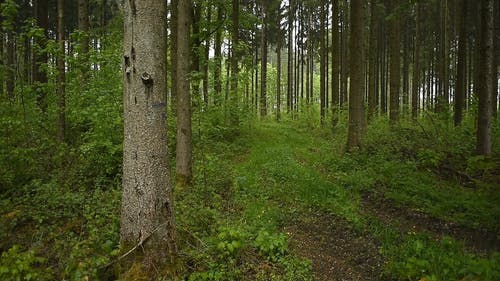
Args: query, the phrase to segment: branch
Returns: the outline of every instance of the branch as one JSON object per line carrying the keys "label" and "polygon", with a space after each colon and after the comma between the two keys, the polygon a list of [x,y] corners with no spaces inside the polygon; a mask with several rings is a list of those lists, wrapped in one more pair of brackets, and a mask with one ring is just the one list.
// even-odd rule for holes
{"label": "branch", "polygon": [[167,225],[167,223],[165,223],[160,225],[156,228],[149,234],[140,240],[141,241],[128,251],[116,259],[105,265],[100,268],[106,268],[122,260],[132,253],[140,247],[142,247],[147,240],[162,227]]}

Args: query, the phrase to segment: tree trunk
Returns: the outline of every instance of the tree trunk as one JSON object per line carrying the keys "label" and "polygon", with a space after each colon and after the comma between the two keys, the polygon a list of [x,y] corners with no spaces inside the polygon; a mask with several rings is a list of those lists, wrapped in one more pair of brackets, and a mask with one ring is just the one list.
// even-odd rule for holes
{"label": "tree trunk", "polygon": [[[209,59],[210,47],[211,39],[209,35],[205,40],[204,52],[203,61],[202,66],[203,64],[203,98],[205,106],[207,106],[209,102],[209,80],[208,82],[209,74]],[[212,11],[212,7],[210,3],[207,3],[208,7],[205,7],[208,9],[207,14],[207,16],[205,26],[206,34],[209,34],[211,32],[209,28],[211,23]]]}
{"label": "tree trunk", "polygon": [[375,0],[371,3],[370,33],[369,44],[369,75],[368,90],[368,117],[371,119],[376,111],[376,103],[377,93],[376,84],[376,76],[375,74],[377,65],[377,59],[376,61],[377,53],[377,40],[378,30],[377,28],[379,24],[377,19],[377,1]]}
{"label": "tree trunk", "polygon": [[419,97],[419,89],[420,81],[419,77],[420,73],[420,31],[420,6],[418,2],[415,5],[416,16],[415,23],[416,28],[415,32],[414,49],[414,55],[412,77],[412,94],[411,96],[412,100],[411,105],[412,103],[412,119],[416,121],[418,113]]}
{"label": "tree trunk", "polygon": [[10,101],[13,102],[15,97],[15,92],[14,94],[15,88],[16,69],[15,60],[15,45],[16,47],[14,33],[12,30],[7,33],[7,74],[6,85],[7,95]]}
{"label": "tree trunk", "polygon": [[319,35],[320,45],[320,51],[319,49],[320,55],[320,116],[321,124],[324,124],[326,104],[326,69],[325,64],[326,60],[325,56],[327,55],[325,44],[326,39],[325,38],[325,27],[326,23],[325,8],[325,4],[323,0],[320,4],[320,31]]}
{"label": "tree trunk", "polygon": [[36,17],[38,26],[43,29],[43,37],[35,39],[38,46],[34,53],[33,64],[33,79],[35,87],[37,94],[37,105],[44,114],[47,110],[47,103],[46,98],[47,94],[46,90],[44,86],[48,80],[46,71],[43,70],[43,65],[47,63],[47,53],[43,50],[46,46],[48,34],[48,0],[37,0],[36,3]]}
{"label": "tree trunk", "polygon": [[287,56],[288,56],[287,63],[287,113],[291,113],[293,104],[292,99],[292,85],[293,77],[292,79],[293,51],[292,41],[293,33],[293,10],[292,8],[293,4],[293,0],[290,0],[288,11],[288,37]]}
{"label": "tree trunk", "polygon": [[66,120],[65,111],[65,59],[65,34],[64,11],[64,0],[57,0],[57,13],[58,17],[57,34],[57,38],[59,49],[59,53],[57,57],[57,67],[58,71],[57,80],[57,135],[57,141],[61,143],[65,141]]}
{"label": "tree trunk", "polygon": [[239,68],[238,64],[239,58],[239,23],[239,15],[240,11],[239,6],[239,0],[232,0],[232,30],[231,34],[232,38],[232,46],[231,69],[231,83],[230,106],[230,119],[232,125],[239,125],[238,106],[238,84]]}
{"label": "tree trunk", "polygon": [[177,97],[177,83],[178,79],[177,70],[178,66],[177,59],[178,30],[178,0],[172,0],[170,8],[171,10],[170,27],[171,25],[170,46],[171,70],[171,76],[170,99],[170,105],[172,113],[176,115]]}
{"label": "tree trunk", "polygon": [[267,58],[268,54],[267,41],[267,22],[268,20],[267,15],[268,11],[264,9],[263,14],[264,12],[263,20],[261,40],[262,57],[261,62],[261,79],[260,112],[260,116],[264,118],[267,114],[267,104],[266,100],[267,88]]}
{"label": "tree trunk", "polygon": [[[219,105],[221,101],[222,84],[221,80],[222,64],[222,50],[221,52],[222,46],[222,26],[217,29],[215,36],[214,57],[215,64],[214,65],[214,104]],[[222,4],[219,4],[217,8],[217,23],[221,26],[223,19],[223,13],[224,9]]]}
{"label": "tree trunk", "polygon": [[[4,33],[2,32],[0,32],[0,67],[3,67],[4,65]],[[0,99],[1,101],[4,91],[4,77],[2,73],[0,73]],[[1,5],[3,1],[1,0],[0,1],[0,5]],[[0,16],[0,21],[1,19],[1,14]]]}
{"label": "tree trunk", "polygon": [[338,121],[337,110],[338,110],[340,93],[339,80],[340,70],[339,72],[340,52],[339,42],[340,36],[338,27],[339,25],[339,0],[333,0],[332,11],[332,80],[332,120],[334,127]]}
{"label": "tree trunk", "polygon": [[495,119],[498,117],[498,68],[500,60],[500,18],[499,20],[500,14],[500,5],[499,1],[494,1],[494,13],[493,11],[494,19],[494,24],[493,24],[495,32],[494,31],[493,45],[494,43],[493,51],[494,57],[492,69],[492,78],[493,76],[492,83],[492,118]]}
{"label": "tree trunk", "polygon": [[125,1],[124,14],[125,31],[124,36],[124,142],[121,220],[120,240],[122,251],[127,251],[134,247],[141,246],[129,256],[131,262],[140,264],[144,278],[154,280],[158,272],[168,264],[172,265],[176,252],[172,189],[170,184],[165,112],[166,108],[166,27],[166,1],[152,0],[133,1]]}
{"label": "tree trunk", "polygon": [[399,5],[399,0],[391,0],[391,9],[394,18],[391,20],[390,41],[390,108],[390,120],[391,124],[399,123],[399,104],[400,76],[400,50],[399,17],[397,10],[397,8]]}
{"label": "tree trunk", "polygon": [[191,20],[192,30],[191,43],[190,48],[192,53],[191,56],[191,71],[195,74],[191,81],[191,86],[192,96],[196,98],[196,102],[200,95],[200,81],[199,77],[200,69],[200,61],[201,51],[200,53],[201,45],[200,35],[201,27],[200,29],[201,14],[202,10],[201,3],[198,3],[193,6],[191,10],[192,14]]}
{"label": "tree trunk", "polygon": [[351,5],[350,16],[351,20],[350,33],[351,31],[350,42],[351,57],[350,60],[351,78],[349,100],[349,123],[348,132],[347,151],[352,150],[361,146],[361,138],[363,133],[364,119],[364,95],[365,91],[364,50],[364,15],[363,0],[351,0]]}
{"label": "tree trunk", "polygon": [[480,67],[479,71],[480,83],[478,96],[479,100],[478,108],[477,153],[481,155],[490,156],[492,152],[492,142],[491,138],[492,122],[492,93],[493,58],[493,26],[494,22],[493,15],[494,0],[481,0],[481,15],[482,21],[481,25],[480,58]]}
{"label": "tree trunk", "polygon": [[278,122],[281,118],[281,44],[278,44],[278,46],[276,50],[277,54],[277,64],[276,89],[277,103],[276,114],[276,118]]}
{"label": "tree trunk", "polygon": [[82,79],[84,83],[87,79],[87,75],[89,68],[88,62],[89,42],[89,0],[78,0],[78,27],[81,32],[83,32],[81,42],[81,53],[82,61],[81,59],[82,67]]}
{"label": "tree trunk", "polygon": [[178,1],[178,16],[177,54],[177,88],[176,93],[177,97],[177,134],[176,157],[176,187],[181,188],[192,186],[192,179],[193,175],[192,166],[192,122],[191,118],[192,114],[190,86],[190,64],[191,60],[190,39],[190,17],[192,6],[191,1],[188,0]]}
{"label": "tree trunk", "polygon": [[461,125],[465,99],[466,81],[466,37],[467,15],[467,0],[461,0],[461,17],[459,17],[459,24],[458,51],[457,75],[456,82],[456,86],[454,102],[454,122],[455,126]]}

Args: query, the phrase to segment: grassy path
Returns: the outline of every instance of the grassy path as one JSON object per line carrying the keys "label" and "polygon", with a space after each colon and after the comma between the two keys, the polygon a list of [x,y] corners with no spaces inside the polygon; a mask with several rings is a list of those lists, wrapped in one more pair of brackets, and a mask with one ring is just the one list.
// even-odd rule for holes
{"label": "grassy path", "polygon": [[[477,276],[487,276],[483,280],[495,280],[499,273],[497,264],[498,256],[494,253],[498,246],[498,236],[491,232],[465,228],[432,217],[420,212],[415,214],[410,207],[394,207],[390,201],[369,201],[371,194],[384,195],[371,190],[373,182],[368,178],[373,174],[361,172],[352,157],[341,154],[339,140],[330,142],[317,135],[322,132],[312,132],[287,124],[263,123],[247,131],[243,137],[249,152],[239,157],[235,168],[235,201],[243,207],[243,220],[267,229],[274,229],[287,234],[291,250],[297,255],[311,260],[315,278],[319,280],[376,280],[411,279],[429,276],[430,280],[443,280],[432,273],[437,272],[446,279],[462,276],[481,267]],[[464,253],[464,246],[448,236],[464,241],[468,245],[480,248],[470,252],[480,252],[485,259]],[[414,198],[429,196],[423,192]],[[464,274],[457,272],[465,266]],[[493,256],[487,257],[487,252],[493,252]]]}
{"label": "grassy path", "polygon": [[326,177],[317,165],[328,145],[304,131],[273,123],[266,123],[251,134],[250,153],[237,167],[238,188],[242,191],[238,193],[255,199],[246,211],[245,217],[262,220],[284,231],[290,237],[290,246],[295,253],[311,260],[316,280],[379,280],[382,263],[375,240],[359,227],[360,219],[358,212],[359,196]]}

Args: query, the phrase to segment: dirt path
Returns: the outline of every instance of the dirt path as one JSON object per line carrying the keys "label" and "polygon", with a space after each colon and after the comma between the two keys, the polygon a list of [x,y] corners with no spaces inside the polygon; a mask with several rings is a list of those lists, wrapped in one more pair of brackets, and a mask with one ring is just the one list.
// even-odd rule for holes
{"label": "dirt path", "polygon": [[381,196],[378,196],[372,193],[363,193],[361,199],[361,205],[363,212],[367,215],[377,217],[381,222],[389,224],[397,223],[398,229],[403,233],[410,231],[427,233],[437,239],[441,239],[444,236],[449,236],[458,241],[462,241],[469,251],[479,254],[485,254],[500,250],[500,233],[496,234],[490,231],[465,227],[449,222],[434,218],[424,213],[402,208],[395,207],[393,202]]}
{"label": "dirt path", "polygon": [[337,217],[331,215],[319,213],[311,213],[306,215],[289,225],[284,230],[291,238],[291,247],[294,252],[301,256],[311,260],[314,272],[317,280],[326,281],[358,281],[382,280],[380,276],[383,259],[378,253],[378,247],[375,241],[367,233],[359,233],[350,227],[349,223]]}

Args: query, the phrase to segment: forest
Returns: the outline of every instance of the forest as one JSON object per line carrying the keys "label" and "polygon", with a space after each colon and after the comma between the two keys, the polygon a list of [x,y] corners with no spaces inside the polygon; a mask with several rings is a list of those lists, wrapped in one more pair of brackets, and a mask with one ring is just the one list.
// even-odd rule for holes
{"label": "forest", "polygon": [[500,127],[499,119],[500,1],[489,0],[0,0],[0,281],[94,280],[279,281],[372,281],[381,280],[436,281],[499,281],[500,277]]}

